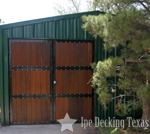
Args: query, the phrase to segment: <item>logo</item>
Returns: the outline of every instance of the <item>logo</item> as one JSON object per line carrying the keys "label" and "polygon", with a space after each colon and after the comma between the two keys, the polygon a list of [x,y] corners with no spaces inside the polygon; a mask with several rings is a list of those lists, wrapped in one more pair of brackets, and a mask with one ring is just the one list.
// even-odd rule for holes
{"label": "logo", "polygon": [[78,120],[72,119],[71,120],[68,114],[67,112],[64,118],[65,119],[62,119],[56,120],[62,125],[61,132],[67,129],[73,132],[73,124]]}

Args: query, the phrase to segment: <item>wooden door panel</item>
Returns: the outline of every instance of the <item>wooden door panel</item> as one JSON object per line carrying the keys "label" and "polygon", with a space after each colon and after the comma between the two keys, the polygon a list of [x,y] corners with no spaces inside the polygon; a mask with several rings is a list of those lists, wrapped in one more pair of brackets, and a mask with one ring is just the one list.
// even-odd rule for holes
{"label": "wooden door panel", "polygon": [[69,42],[65,41],[67,42],[56,42],[55,49],[56,62],[55,78],[57,82],[55,86],[56,102],[56,120],[64,118],[67,112],[69,114],[70,118],[75,119],[76,119],[80,122],[81,121],[81,117],[83,117],[86,119],[92,119],[92,101],[93,93],[91,85],[92,71],[90,67],[89,68],[90,65],[93,61],[93,44],[88,42],[77,42],[79,41],[73,42]]}
{"label": "wooden door panel", "polygon": [[50,66],[50,47],[49,42],[12,42],[12,66]]}
{"label": "wooden door panel", "polygon": [[56,89],[56,94],[91,94],[92,92],[91,82],[89,82],[92,77],[92,70],[68,70],[70,71],[66,70],[56,70],[56,82],[57,80]]}
{"label": "wooden door panel", "polygon": [[47,98],[38,98],[36,99],[13,99],[13,122],[16,123],[22,123],[31,122],[29,123],[35,122],[33,123],[42,122],[50,122],[50,100],[49,98],[45,99]]}
{"label": "wooden door panel", "polygon": [[19,40],[15,41],[15,40],[9,44],[10,54],[10,69],[11,77],[10,81],[11,87],[11,96],[10,107],[12,110],[11,119],[11,123],[15,124],[26,123],[44,123],[49,122],[51,121],[50,112],[51,93],[50,90],[50,74],[51,76],[50,69],[50,43],[49,41],[39,40]]}
{"label": "wooden door panel", "polygon": [[75,43],[61,42],[57,42],[56,45],[56,66],[90,66],[90,65],[92,62],[92,43]]}
{"label": "wooden door panel", "polygon": [[56,98],[56,120],[64,118],[67,112],[69,114],[70,118],[74,119],[81,120],[81,117],[84,117],[84,119],[92,119],[92,98]]}
{"label": "wooden door panel", "polygon": [[26,71],[25,69],[25,71],[19,70],[13,70],[12,73],[12,93],[13,95],[18,94],[50,94],[50,71],[48,70],[35,70],[37,71],[33,70],[32,71],[30,70]]}

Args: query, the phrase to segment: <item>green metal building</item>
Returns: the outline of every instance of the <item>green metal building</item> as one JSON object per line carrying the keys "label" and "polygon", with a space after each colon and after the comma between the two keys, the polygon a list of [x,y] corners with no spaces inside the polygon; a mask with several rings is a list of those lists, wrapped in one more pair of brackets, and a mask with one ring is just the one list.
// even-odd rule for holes
{"label": "green metal building", "polygon": [[[89,41],[94,42],[94,51],[95,55],[94,60],[95,61],[103,60],[110,56],[115,56],[119,55],[119,52],[116,48],[111,54],[106,52],[103,47],[103,41],[100,37],[96,38],[96,39],[81,28],[83,21],[82,23],[81,17],[84,15],[95,15],[102,14],[102,12],[98,11],[94,11],[90,12],[86,12],[74,14],[66,15],[59,16],[46,18],[33,20],[7,24],[0,25],[0,96],[1,118],[1,123],[3,126],[6,125],[10,125],[10,116],[11,112],[10,105],[11,105],[10,101],[10,97],[9,66],[9,44],[10,40],[41,40],[45,40],[49,41],[49,40],[76,41],[82,41],[80,42],[86,41],[84,42]],[[107,111],[103,110],[102,106],[99,103],[97,99],[97,95],[95,95],[95,100],[93,104],[94,111],[93,115],[98,117],[101,119],[107,119],[108,117],[113,118],[113,117],[117,118],[115,110],[116,105],[116,101],[115,100],[108,106],[108,110]],[[122,92],[118,91],[114,94],[116,95],[121,93]],[[116,82],[118,78],[113,78],[114,82]],[[133,116],[135,116],[135,111],[133,111]]]}

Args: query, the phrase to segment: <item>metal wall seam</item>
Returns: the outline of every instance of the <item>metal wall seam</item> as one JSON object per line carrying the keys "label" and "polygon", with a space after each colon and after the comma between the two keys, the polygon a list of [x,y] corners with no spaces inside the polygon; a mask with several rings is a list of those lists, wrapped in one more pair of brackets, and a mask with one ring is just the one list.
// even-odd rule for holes
{"label": "metal wall seam", "polygon": [[77,18],[75,18],[74,21],[74,39],[77,39]]}
{"label": "metal wall seam", "polygon": [[34,39],[35,37],[35,24],[32,24],[32,33],[33,31],[32,36]]}
{"label": "metal wall seam", "polygon": [[56,21],[54,20],[53,33],[53,38],[56,38]]}
{"label": "metal wall seam", "polygon": [[42,38],[45,38],[45,23],[43,21],[42,26]]}
{"label": "metal wall seam", "polygon": [[21,26],[22,32],[22,39],[24,36],[24,26],[23,25]]}

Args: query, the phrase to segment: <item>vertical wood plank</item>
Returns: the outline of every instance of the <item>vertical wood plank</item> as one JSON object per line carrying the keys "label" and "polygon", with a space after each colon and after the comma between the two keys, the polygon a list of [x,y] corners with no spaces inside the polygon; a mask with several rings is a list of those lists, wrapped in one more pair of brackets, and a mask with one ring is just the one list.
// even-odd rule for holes
{"label": "vertical wood plank", "polygon": [[46,86],[45,84],[46,88],[46,94],[50,94],[50,71],[48,70],[49,71],[45,71],[46,79],[45,78],[46,84]]}
{"label": "vertical wood plank", "polygon": [[[26,100],[27,102],[27,122],[32,122],[32,99],[28,99]],[[33,112],[33,114],[34,114],[34,113]]]}
{"label": "vertical wood plank", "polygon": [[31,72],[31,94],[35,94],[36,92],[35,88],[36,84],[35,78],[36,76],[36,71],[34,70],[32,71]]}
{"label": "vertical wood plank", "polygon": [[50,43],[48,41],[45,45],[45,56],[47,57],[44,57],[46,62],[45,61],[45,66],[50,66]]}
{"label": "vertical wood plank", "polygon": [[35,82],[35,94],[40,94],[40,82],[41,84],[40,79],[40,75],[41,71],[36,71]]}
{"label": "vertical wood plank", "polygon": [[55,45],[56,58],[56,66],[59,66],[60,62],[60,50],[59,52],[60,47],[58,41]]}
{"label": "vertical wood plank", "polygon": [[[69,57],[67,49],[68,44],[67,43],[63,43],[63,46],[60,47],[63,48],[61,54],[62,52],[63,58],[61,55],[60,61],[62,57],[63,61],[62,59],[62,64],[63,66],[67,66],[67,65],[69,61],[67,60],[69,59],[68,55]],[[63,52],[64,52],[64,53],[63,54]]]}
{"label": "vertical wood plank", "polygon": [[60,115],[59,112],[61,111],[60,109],[60,105],[59,101],[60,103],[59,98],[56,98],[56,120],[60,119]]}
{"label": "vertical wood plank", "polygon": [[86,74],[86,71],[84,70],[82,70],[82,75],[81,73],[82,77],[82,93],[85,94],[87,93],[86,88],[86,76],[85,78]]}
{"label": "vertical wood plank", "polygon": [[32,81],[31,76],[31,71],[26,71],[26,75],[25,78],[26,82],[25,85],[26,83],[26,88],[27,92],[25,93],[30,94],[31,94],[31,79]]}
{"label": "vertical wood plank", "polygon": [[63,93],[64,94],[70,94],[70,71],[66,70],[63,72],[65,72],[64,77],[65,75],[65,84],[64,82],[65,86],[64,84],[65,89]]}
{"label": "vertical wood plank", "polygon": [[78,103],[77,102],[78,98],[72,98],[73,100],[73,117],[71,118],[75,119],[78,119]]}
{"label": "vertical wood plank", "polygon": [[92,98],[88,98],[88,105],[89,103],[88,108],[88,119],[92,119]]}
{"label": "vertical wood plank", "polygon": [[70,79],[69,83],[70,83],[69,87],[70,91],[70,94],[74,94],[74,84],[76,84],[76,82],[74,80],[74,71],[72,69],[70,72]]}
{"label": "vertical wood plank", "polygon": [[83,114],[85,119],[88,119],[88,107],[89,103],[88,102],[88,98],[83,98],[83,107],[84,105],[83,110]]}
{"label": "vertical wood plank", "polygon": [[23,99],[16,99],[17,103],[17,107],[16,112],[17,113],[16,120],[18,122],[22,122],[22,117],[21,119],[22,115],[21,117],[21,112],[19,112],[23,110],[21,109],[22,107],[21,108],[22,100]]}
{"label": "vertical wood plank", "polygon": [[12,70],[12,94],[16,94],[16,89],[17,89],[16,85],[17,85],[16,75],[16,71]]}
{"label": "vertical wood plank", "polygon": [[17,122],[17,99],[12,99],[12,103],[13,111],[13,122]]}
{"label": "vertical wood plank", "polygon": [[37,99],[31,99],[32,101],[32,122],[37,122]]}
{"label": "vertical wood plank", "polygon": [[46,120],[46,115],[47,117],[46,112],[46,103],[45,105],[46,101],[44,97],[42,100],[41,98],[42,104],[42,110],[41,108],[42,116],[42,121],[45,122]]}
{"label": "vertical wood plank", "polygon": [[[69,113],[69,98],[64,98],[65,100],[65,104],[64,108],[65,110],[65,114],[68,113]],[[62,100],[62,104],[63,106],[63,102]]]}
{"label": "vertical wood plank", "polygon": [[41,47],[40,42],[36,42],[36,66],[41,66],[41,58],[40,47],[40,45]]}
{"label": "vertical wood plank", "polygon": [[36,108],[37,114],[37,122],[41,122],[42,120],[42,111],[41,113],[42,107],[41,98],[36,99],[37,101],[37,110]]}
{"label": "vertical wood plank", "polygon": [[46,89],[47,91],[46,86],[46,73],[45,72],[47,71],[43,70],[39,73],[41,73],[40,76],[40,94],[46,94]]}
{"label": "vertical wood plank", "polygon": [[21,114],[22,120],[22,122],[27,122],[27,99],[22,99],[21,107],[21,111],[20,111],[22,115]]}
{"label": "vertical wood plank", "polygon": [[89,93],[88,88],[88,84],[87,84],[89,80],[88,79],[88,70],[85,70],[85,90],[86,92],[84,93],[88,94]]}
{"label": "vertical wood plank", "polygon": [[60,94],[61,93],[62,79],[59,78],[63,78],[61,76],[61,71],[56,70],[56,72],[55,70],[57,84],[56,85],[56,94]]}
{"label": "vertical wood plank", "polygon": [[16,66],[16,59],[17,61],[16,54],[16,46],[15,42],[12,42],[11,48],[12,52],[12,56],[11,54],[12,58],[12,66]]}
{"label": "vertical wood plank", "polygon": [[79,73],[78,72],[80,71],[74,70],[74,94],[78,94],[79,92]]}
{"label": "vertical wood plank", "polygon": [[88,43],[88,65],[89,67],[92,62],[92,43]]}
{"label": "vertical wood plank", "polygon": [[69,60],[68,66],[74,66],[74,49],[73,51],[74,47],[74,43],[68,43],[68,50],[69,56],[68,54]]}
{"label": "vertical wood plank", "polygon": [[20,94],[21,86],[21,78],[20,80],[21,75],[21,71],[18,70],[14,72],[16,72],[16,82],[17,80],[16,87],[18,87],[14,90],[16,90],[16,94]]}
{"label": "vertical wood plank", "polygon": [[82,70],[78,70],[79,75],[78,73],[79,76],[78,79],[79,77],[78,81],[79,85],[79,92],[77,93],[82,94],[83,92],[83,75],[84,75]]}
{"label": "vertical wood plank", "polygon": [[31,66],[32,65],[31,62],[31,49],[30,49],[32,44],[30,43],[32,42],[26,42],[25,45],[25,50],[26,48],[25,52],[26,56],[25,57],[25,66]]}
{"label": "vertical wood plank", "polygon": [[36,55],[37,51],[36,53],[36,42],[33,42],[31,46],[31,53],[32,51],[31,58],[31,62],[32,60],[31,64],[32,66],[36,66],[37,65],[36,62],[36,57],[37,59]]}
{"label": "vertical wood plank", "polygon": [[79,66],[79,56],[78,58],[79,50],[78,48],[80,46],[76,43],[75,42],[73,48],[74,46],[74,53],[73,51],[74,55],[74,61],[73,59],[74,63],[74,66]]}
{"label": "vertical wood plank", "polygon": [[50,120],[50,99],[46,99],[48,98],[44,99],[46,100],[45,104],[46,102],[46,122],[49,122]]}
{"label": "vertical wood plank", "polygon": [[82,119],[80,118],[84,116],[83,113],[83,103],[82,102],[83,98],[77,98],[76,100],[77,106],[78,104],[77,109],[77,119],[80,120]]}
{"label": "vertical wood plank", "polygon": [[[92,70],[88,70],[88,80],[89,82],[92,77]],[[91,88],[92,83],[90,82],[88,85],[87,83],[88,87],[88,93],[92,93],[92,86]]]}
{"label": "vertical wood plank", "polygon": [[69,114],[70,118],[73,118],[74,116],[74,99],[73,98],[69,98]]}

